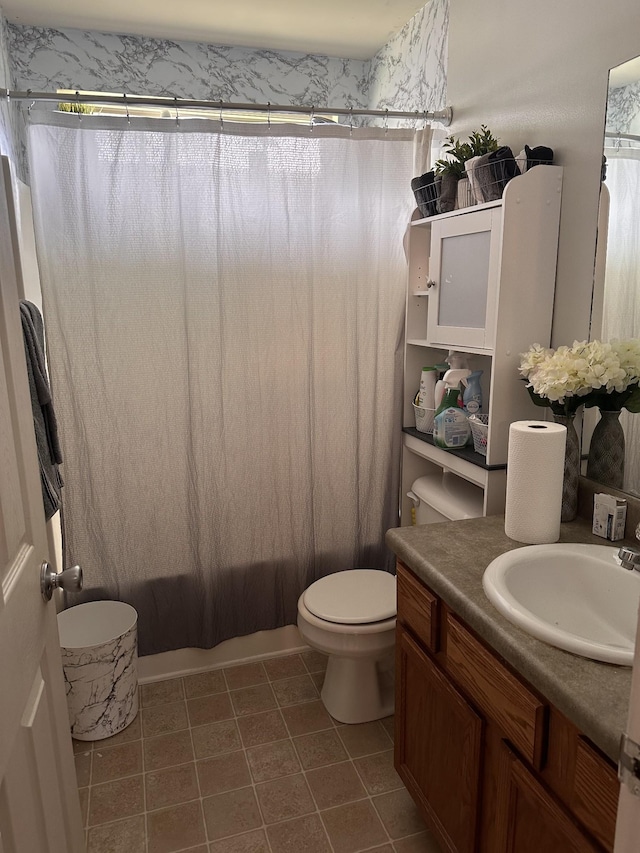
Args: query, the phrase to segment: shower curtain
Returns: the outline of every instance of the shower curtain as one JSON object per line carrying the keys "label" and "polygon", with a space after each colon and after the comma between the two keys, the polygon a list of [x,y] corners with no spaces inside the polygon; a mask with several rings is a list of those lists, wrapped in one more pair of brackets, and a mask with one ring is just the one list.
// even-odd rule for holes
{"label": "shower curtain", "polygon": [[[603,325],[602,339],[640,337],[640,230],[638,224],[640,220],[640,148],[635,144],[622,141],[617,148],[604,148],[607,159],[607,184],[610,194],[610,207],[604,292]],[[625,458],[624,489],[640,496],[640,417],[623,410],[619,419],[624,428],[626,449]]]}
{"label": "shower curtain", "polygon": [[[228,638],[296,622],[297,599],[307,585],[325,574],[358,566],[392,569],[394,563],[384,544],[384,530],[396,525],[399,481],[401,343],[406,267],[401,240],[413,206],[410,188],[416,139],[413,131],[229,124],[202,120],[157,120],[52,114],[32,117],[29,140],[34,211],[53,389],[62,438],[67,562],[83,564],[86,590],[71,603],[105,597],[127,601],[138,610],[141,654],[187,647],[209,648]],[[418,153],[428,150],[429,131],[420,131]]]}

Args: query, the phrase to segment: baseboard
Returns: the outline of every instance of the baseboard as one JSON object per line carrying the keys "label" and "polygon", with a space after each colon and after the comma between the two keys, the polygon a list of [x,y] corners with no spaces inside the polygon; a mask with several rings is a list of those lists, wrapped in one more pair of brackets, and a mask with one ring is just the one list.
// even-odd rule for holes
{"label": "baseboard", "polygon": [[138,683],[148,683],[214,669],[247,663],[271,657],[297,653],[308,649],[295,625],[289,625],[274,630],[258,632],[247,636],[235,638],[223,642],[211,649],[188,648],[142,657],[138,660]]}

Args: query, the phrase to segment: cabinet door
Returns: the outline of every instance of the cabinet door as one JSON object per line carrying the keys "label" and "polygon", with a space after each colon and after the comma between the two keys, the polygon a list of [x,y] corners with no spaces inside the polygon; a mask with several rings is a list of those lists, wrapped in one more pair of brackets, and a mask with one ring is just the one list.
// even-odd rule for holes
{"label": "cabinet door", "polygon": [[397,632],[396,705],[396,739],[395,756],[396,768],[445,849],[457,853],[472,853],[476,848],[480,778],[481,747],[483,722],[431,659],[399,625]]}
{"label": "cabinet door", "polygon": [[498,844],[493,848],[501,853],[576,853],[599,853],[603,849],[577,826],[565,810],[542,785],[503,741],[503,748],[498,795],[498,814],[496,822],[496,834],[500,836]]}
{"label": "cabinet door", "polygon": [[495,339],[495,322],[497,306],[502,208],[494,208],[463,214],[432,222],[430,276],[436,285],[430,290],[427,321],[428,329],[427,338],[430,345],[453,347],[459,346],[492,349]]}

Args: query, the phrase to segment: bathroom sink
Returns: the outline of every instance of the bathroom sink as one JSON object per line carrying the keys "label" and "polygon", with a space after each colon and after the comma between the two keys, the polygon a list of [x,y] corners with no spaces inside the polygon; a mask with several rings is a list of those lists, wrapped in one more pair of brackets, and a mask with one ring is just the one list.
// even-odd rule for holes
{"label": "bathroom sink", "polygon": [[616,562],[618,547],[561,543],[557,544],[527,546],[510,551],[495,559],[483,573],[483,588],[488,598],[503,616],[529,634],[558,648],[595,660],[630,666],[633,660],[640,588],[640,572],[626,570]]}

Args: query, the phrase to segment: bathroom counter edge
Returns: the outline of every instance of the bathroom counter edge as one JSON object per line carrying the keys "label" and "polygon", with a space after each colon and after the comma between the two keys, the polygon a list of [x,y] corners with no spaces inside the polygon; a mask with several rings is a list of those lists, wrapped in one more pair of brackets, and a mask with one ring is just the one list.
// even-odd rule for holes
{"label": "bathroom counter edge", "polygon": [[[506,620],[487,599],[482,586],[482,576],[489,563],[501,554],[524,545],[508,538],[504,532],[504,519],[501,515],[467,520],[393,529],[386,533],[386,543],[402,562],[453,610],[492,648],[603,751],[613,762],[617,763],[620,735],[626,729],[632,669],[596,662],[555,648],[533,638]],[[590,524],[582,520],[561,524],[560,541],[615,545],[592,535]]]}

